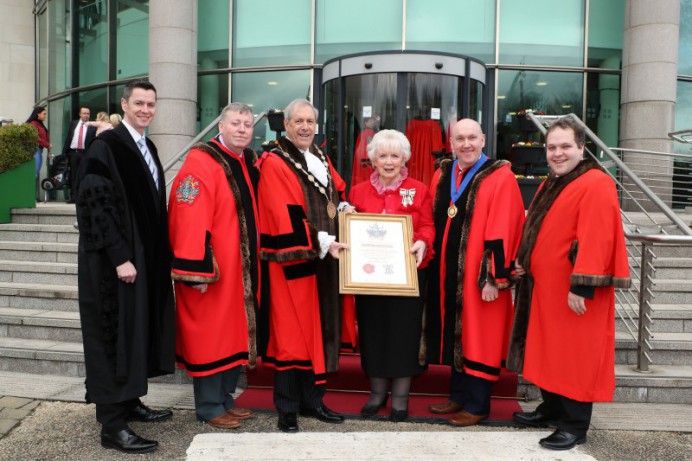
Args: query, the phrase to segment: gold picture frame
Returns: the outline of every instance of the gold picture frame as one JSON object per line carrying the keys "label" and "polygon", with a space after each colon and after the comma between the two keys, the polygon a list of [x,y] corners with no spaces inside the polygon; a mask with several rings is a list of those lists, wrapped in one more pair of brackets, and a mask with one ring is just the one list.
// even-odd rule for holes
{"label": "gold picture frame", "polygon": [[359,213],[341,213],[339,218],[340,242],[349,244],[349,248],[342,252],[339,259],[339,291],[343,294],[350,294],[419,297],[419,290],[415,256],[410,253],[413,235],[411,215],[398,215]]}

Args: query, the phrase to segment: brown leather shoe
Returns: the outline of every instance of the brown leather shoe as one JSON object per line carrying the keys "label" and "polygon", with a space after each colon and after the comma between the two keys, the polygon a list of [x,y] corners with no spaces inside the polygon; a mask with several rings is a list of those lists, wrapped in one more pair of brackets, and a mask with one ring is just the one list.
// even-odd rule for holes
{"label": "brown leather shoe", "polygon": [[206,422],[211,426],[223,429],[234,429],[240,427],[241,423],[240,419],[233,417],[226,413],[221,415]]}
{"label": "brown leather shoe", "polygon": [[253,412],[249,409],[239,407],[235,407],[228,410],[227,410],[226,414],[227,414],[232,417],[236,418],[241,419],[249,418],[253,416]]}
{"label": "brown leather shoe", "polygon": [[457,403],[450,400],[445,401],[445,402],[437,404],[433,404],[428,407],[429,411],[434,414],[447,414],[456,413],[460,412],[463,408],[463,406]]}
{"label": "brown leather shoe", "polygon": [[462,427],[473,426],[486,419],[489,415],[475,415],[468,412],[463,410],[449,419],[449,423],[453,425]]}

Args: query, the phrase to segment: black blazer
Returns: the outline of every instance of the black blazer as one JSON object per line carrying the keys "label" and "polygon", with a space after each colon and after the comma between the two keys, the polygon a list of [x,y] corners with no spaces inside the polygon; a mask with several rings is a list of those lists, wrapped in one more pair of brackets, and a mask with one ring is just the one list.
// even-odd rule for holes
{"label": "black blazer", "polygon": [[[71,150],[70,145],[76,128],[80,120],[75,120],[70,122],[70,124],[67,137],[66,137],[62,153],[65,154]],[[86,130],[86,134],[85,141],[84,150],[86,150],[96,137],[96,133],[97,129],[95,126],[88,126]]]}

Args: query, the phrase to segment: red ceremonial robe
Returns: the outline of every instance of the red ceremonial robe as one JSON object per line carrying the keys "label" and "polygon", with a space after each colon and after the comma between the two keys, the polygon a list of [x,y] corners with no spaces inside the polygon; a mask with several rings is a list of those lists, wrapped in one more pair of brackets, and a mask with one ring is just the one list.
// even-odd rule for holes
{"label": "red ceremonial robe", "polygon": [[351,187],[365,181],[369,181],[371,175],[373,171],[367,152],[367,146],[375,135],[375,132],[369,128],[365,128],[359,135],[356,141],[356,147],[354,151],[352,171],[350,186]]}
{"label": "red ceremonial robe", "polygon": [[[176,354],[178,366],[185,369],[192,377],[203,377],[244,364],[254,365],[256,356],[255,335],[255,308],[257,300],[253,292],[252,270],[258,267],[257,229],[258,215],[255,198],[257,171],[252,167],[257,155],[247,148],[241,158],[214,140],[209,144],[195,144],[172,184],[169,206],[170,239],[174,254],[172,277],[175,281],[177,328]],[[208,283],[208,292],[202,293],[188,284]]]}
{"label": "red ceremonial robe", "polygon": [[[614,287],[626,287],[630,285],[628,263],[617,192],[613,180],[599,169],[592,167],[565,186],[549,207],[537,232],[530,257],[529,272],[534,281],[528,313],[522,309],[523,298],[517,300],[517,317],[515,321],[510,359],[518,347],[516,335],[518,325],[526,325],[528,315],[528,329],[526,333],[523,372],[524,378],[543,389],[578,401],[589,402],[612,401],[615,385],[614,370],[615,334]],[[585,299],[586,314],[576,315],[567,305],[568,293],[574,285],[595,287],[593,299]],[[541,193],[546,191],[540,190],[531,206],[528,224]]]}
{"label": "red ceremonial robe", "polygon": [[438,120],[423,120],[413,119],[408,122],[406,130],[406,135],[411,145],[411,157],[407,164],[410,177],[418,180],[428,185],[435,172],[435,159],[434,152],[440,151],[444,149],[444,145],[442,136],[442,132]]}
{"label": "red ceremonial robe", "polygon": [[[319,260],[320,248],[317,234],[320,230],[337,236],[337,220],[327,217],[327,198],[307,179],[307,166],[304,155],[286,138],[281,138],[273,151],[264,153],[260,161],[261,170],[258,201],[262,215],[261,230],[261,258],[268,262],[269,280],[269,341],[263,363],[279,370],[294,369],[314,370],[317,384],[325,383],[325,372],[335,372],[338,368],[338,356],[341,343],[341,311],[338,290],[338,262],[327,254],[323,260]],[[327,161],[331,180],[331,201],[337,206],[346,185],[324,154],[313,144],[311,152]],[[297,162],[301,168],[297,168],[293,162]],[[284,157],[283,153],[289,156],[291,160]]]}
{"label": "red ceremonial robe", "polygon": [[[436,230],[435,248],[436,258],[431,265],[426,311],[427,363],[441,363],[455,366],[457,370],[491,381],[498,380],[507,349],[513,311],[510,277],[514,274],[514,262],[519,244],[524,215],[524,208],[518,184],[508,162],[488,160],[474,176],[462,196],[455,202],[459,212],[451,219],[446,213],[451,203],[450,182],[457,176],[452,170],[453,162],[445,160],[435,175],[431,187],[435,192],[434,215]],[[482,301],[481,290],[486,280],[500,289],[498,298],[491,302]]]}

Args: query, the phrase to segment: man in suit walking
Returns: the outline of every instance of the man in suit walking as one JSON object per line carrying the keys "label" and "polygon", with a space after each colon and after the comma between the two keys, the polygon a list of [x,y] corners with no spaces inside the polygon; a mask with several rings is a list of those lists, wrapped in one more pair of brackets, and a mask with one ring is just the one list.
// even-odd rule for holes
{"label": "man in suit walking", "polygon": [[62,153],[67,156],[70,163],[70,197],[67,203],[74,203],[76,196],[76,192],[75,187],[76,183],[77,171],[87,149],[96,136],[96,127],[86,125],[90,118],[90,109],[85,106],[81,106],[79,113],[79,119],[71,122],[69,128],[67,137],[66,137]]}
{"label": "man in suit walking", "polygon": [[101,426],[101,446],[129,453],[141,453],[156,450],[158,442],[140,437],[129,428],[127,421],[156,422],[168,419],[173,415],[169,410],[152,411],[139,400],[147,391],[147,378],[174,373],[175,323],[171,277],[171,254],[168,236],[165,179],[155,144],[145,137],[145,131],[156,113],[156,89],[149,81],[139,80],[126,84],[121,101],[124,117],[123,122],[114,129],[103,132],[91,145],[78,171],[79,188],[76,204],[80,235],[78,250],[78,289],[86,371],[87,402],[96,404],[96,417]]}

